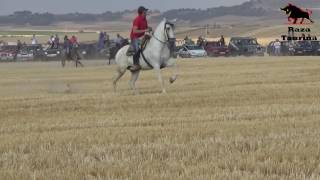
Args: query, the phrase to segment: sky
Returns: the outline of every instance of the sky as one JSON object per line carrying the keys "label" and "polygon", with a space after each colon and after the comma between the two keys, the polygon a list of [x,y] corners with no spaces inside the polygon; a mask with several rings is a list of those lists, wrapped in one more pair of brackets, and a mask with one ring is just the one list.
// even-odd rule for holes
{"label": "sky", "polygon": [[150,9],[157,9],[162,11],[170,9],[185,8],[200,8],[205,9],[207,8],[220,6],[222,5],[227,6],[239,4],[248,0],[0,0],[0,14],[5,15],[13,13],[14,11],[23,10],[29,10],[33,12],[47,12],[59,14],[64,13],[74,12],[89,13],[99,13],[107,11],[119,11],[127,9],[136,9],[138,6],[143,5]]}

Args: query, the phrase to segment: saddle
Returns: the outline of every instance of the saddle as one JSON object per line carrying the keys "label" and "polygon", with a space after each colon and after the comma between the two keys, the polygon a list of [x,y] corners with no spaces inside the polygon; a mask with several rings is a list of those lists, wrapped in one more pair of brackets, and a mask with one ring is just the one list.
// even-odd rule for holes
{"label": "saddle", "polygon": [[[144,36],[141,41],[140,48],[139,46],[140,50],[139,50],[140,52],[144,50],[149,41],[150,41],[151,37],[150,35],[144,35]],[[132,45],[130,45],[126,53],[127,56],[133,56],[135,53],[134,49]]]}

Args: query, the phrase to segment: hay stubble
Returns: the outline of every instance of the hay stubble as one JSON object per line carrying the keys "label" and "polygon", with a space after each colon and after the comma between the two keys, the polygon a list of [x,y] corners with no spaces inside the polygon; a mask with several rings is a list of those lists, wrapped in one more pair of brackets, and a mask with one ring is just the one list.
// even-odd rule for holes
{"label": "hay stubble", "polygon": [[[298,58],[224,58],[192,60],[180,60],[180,75],[177,83],[169,86],[167,95],[159,95],[159,86],[154,72],[143,72],[138,83],[140,95],[133,95],[128,89],[128,74],[119,83],[119,94],[113,95],[110,80],[113,74],[114,66],[100,66],[102,62],[92,63],[84,69],[60,68],[58,62],[45,63],[0,64],[0,179],[222,179],[320,179],[320,130],[320,87],[320,69],[318,59],[313,57]],[[164,71],[167,80],[171,71]]]}

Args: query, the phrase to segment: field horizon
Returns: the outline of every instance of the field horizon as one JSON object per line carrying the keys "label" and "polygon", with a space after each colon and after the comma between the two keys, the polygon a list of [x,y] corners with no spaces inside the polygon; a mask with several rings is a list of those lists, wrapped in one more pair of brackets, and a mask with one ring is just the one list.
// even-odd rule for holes
{"label": "field horizon", "polygon": [[[217,39],[222,35],[228,38],[235,36],[249,36],[256,37],[262,45],[266,46],[271,41],[277,39],[281,39],[281,35],[287,35],[288,25],[286,23],[286,19],[280,20],[274,20],[248,17],[226,16],[210,19],[204,22],[190,23],[177,23],[176,34],[178,40],[182,40],[186,36],[192,37],[195,41],[199,36],[203,36],[209,39]],[[123,37],[128,38],[131,28],[131,22],[123,21],[116,21],[114,22],[97,23],[95,24],[87,23],[81,24],[66,22],[50,26],[0,26],[0,34],[1,40],[12,42],[16,42],[19,38],[22,42],[31,43],[31,38],[33,34],[37,34],[39,42],[43,43],[47,43],[49,37],[52,35],[58,34],[61,40],[64,35],[76,35],[80,42],[92,42],[98,40],[98,31],[106,31],[113,40],[119,32]],[[311,34],[319,37],[320,27],[318,23],[313,24],[309,24],[300,27],[307,27],[311,28]],[[158,24],[154,22],[150,25],[155,29]],[[315,19],[315,23],[319,21],[319,19]],[[205,27],[209,25],[208,29]]]}

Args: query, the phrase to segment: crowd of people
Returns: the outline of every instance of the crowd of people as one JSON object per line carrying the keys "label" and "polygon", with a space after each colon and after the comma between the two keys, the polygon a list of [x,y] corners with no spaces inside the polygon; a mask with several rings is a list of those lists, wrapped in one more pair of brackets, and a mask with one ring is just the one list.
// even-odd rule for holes
{"label": "crowd of people", "polygon": [[[188,36],[186,36],[183,41],[184,41],[183,44],[188,45],[196,45],[204,47],[205,46],[207,41],[203,36],[199,36],[196,43]],[[218,42],[220,46],[225,46],[225,39],[223,35],[221,35],[220,40],[219,38]]]}

